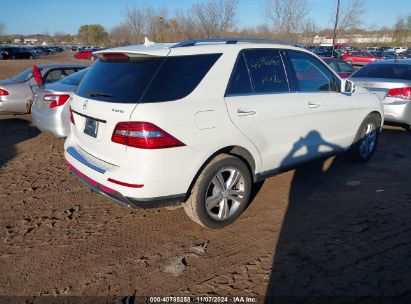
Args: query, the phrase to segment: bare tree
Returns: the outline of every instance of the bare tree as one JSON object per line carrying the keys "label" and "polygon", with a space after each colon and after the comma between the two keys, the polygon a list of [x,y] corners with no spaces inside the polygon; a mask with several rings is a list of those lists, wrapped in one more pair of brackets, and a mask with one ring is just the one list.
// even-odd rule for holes
{"label": "bare tree", "polygon": [[238,0],[207,0],[207,2],[200,3],[193,6],[193,12],[201,27],[203,31],[205,36],[210,37],[221,37],[227,34],[231,30],[232,30],[235,24],[235,20],[236,12],[238,4]]}
{"label": "bare tree", "polygon": [[363,15],[366,13],[366,1],[362,0],[351,0],[344,2],[347,4],[341,6],[338,18],[337,31],[337,36],[343,32],[346,32],[353,29],[361,27],[363,23],[362,20]]}
{"label": "bare tree", "polygon": [[111,42],[115,45],[127,45],[131,43],[132,39],[132,35],[130,29],[130,28],[127,23],[122,23],[110,29],[109,37]]}
{"label": "bare tree", "polygon": [[132,8],[128,8],[125,10],[126,20],[125,25],[129,28],[130,36],[130,42],[133,43],[142,43],[144,39],[146,23],[146,17],[144,9],[134,7]]}
{"label": "bare tree", "polygon": [[317,35],[319,31],[319,29],[315,22],[311,19],[309,18],[303,22],[302,29],[302,37],[305,43],[314,43],[315,38]]}
{"label": "bare tree", "polygon": [[165,34],[167,41],[179,41],[195,39],[201,37],[200,31],[198,23],[192,13],[189,11],[176,10],[173,18],[168,21]]}
{"label": "bare tree", "polygon": [[266,0],[263,9],[263,14],[269,22],[272,27],[273,31],[277,34],[278,38],[283,39],[295,39],[298,32],[302,29],[302,25],[304,20],[308,13],[308,0]]}
{"label": "bare tree", "polygon": [[407,16],[399,16],[394,26],[393,39],[397,44],[405,45],[409,42],[408,41],[411,36],[411,14]]}

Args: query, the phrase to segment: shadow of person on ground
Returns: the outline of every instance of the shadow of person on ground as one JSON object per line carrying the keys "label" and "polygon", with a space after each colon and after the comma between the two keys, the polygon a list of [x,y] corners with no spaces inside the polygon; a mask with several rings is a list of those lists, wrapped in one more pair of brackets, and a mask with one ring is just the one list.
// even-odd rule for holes
{"label": "shadow of person on ground", "polygon": [[0,134],[1,138],[0,143],[0,169],[10,160],[15,157],[17,153],[17,149],[16,145],[28,139],[36,137],[40,132],[36,127],[32,126],[30,121],[20,118],[4,118],[0,117]]}
{"label": "shadow of person on ground", "polygon": [[[278,241],[275,251],[267,293],[266,303],[387,303],[393,299],[383,297],[392,296],[411,295],[409,274],[411,270],[409,236],[404,225],[394,225],[410,219],[410,214],[398,207],[397,201],[389,205],[382,197],[381,201],[374,200],[375,189],[373,194],[365,193],[360,188],[350,188],[345,185],[345,181],[351,180],[355,174],[367,168],[366,164],[351,164],[340,156],[318,160],[296,167],[290,188],[288,206],[284,216]],[[323,140],[318,132],[313,131],[306,137],[297,142],[284,160],[286,164],[301,160],[308,154],[318,152],[322,145],[338,149],[336,145],[331,145]],[[316,137],[318,144],[310,147],[307,146],[312,136]],[[306,154],[296,157],[297,151],[305,148]]]}

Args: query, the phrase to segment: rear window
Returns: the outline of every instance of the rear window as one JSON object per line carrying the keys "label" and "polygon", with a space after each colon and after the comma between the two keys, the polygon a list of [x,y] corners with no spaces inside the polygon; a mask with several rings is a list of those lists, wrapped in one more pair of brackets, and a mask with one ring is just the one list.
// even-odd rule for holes
{"label": "rear window", "polygon": [[76,94],[85,98],[94,99],[101,101],[120,103],[137,103],[140,99],[149,82],[163,61],[164,57],[141,57],[125,60],[97,60],[77,88]]}
{"label": "rear window", "polygon": [[[32,67],[29,68],[23,71],[11,78],[13,80],[20,82],[24,82],[32,78],[33,76],[33,72]],[[39,67],[38,70],[40,71],[43,69]]]}
{"label": "rear window", "polygon": [[401,64],[397,63],[395,64],[372,64],[366,65],[355,73],[352,78],[360,77],[371,78],[375,78],[396,79],[411,80],[411,65],[407,64]]}
{"label": "rear window", "polygon": [[197,86],[220,56],[222,54],[208,54],[204,55],[177,56],[165,57],[142,57],[125,59],[98,60],[93,66],[84,78],[77,89],[76,94],[83,97],[103,101],[119,103],[157,102],[177,100],[183,98],[192,92]]}

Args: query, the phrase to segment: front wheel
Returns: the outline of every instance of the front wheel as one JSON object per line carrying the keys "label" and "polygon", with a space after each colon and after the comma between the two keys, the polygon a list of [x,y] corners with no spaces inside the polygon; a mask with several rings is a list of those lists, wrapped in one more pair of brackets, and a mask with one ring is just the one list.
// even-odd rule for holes
{"label": "front wheel", "polygon": [[365,162],[369,160],[375,152],[378,141],[379,134],[379,130],[381,122],[379,115],[375,114],[369,114],[362,123],[358,131],[353,144],[347,152],[347,158],[355,162]]}
{"label": "front wheel", "polygon": [[232,223],[239,217],[246,207],[249,201],[252,183],[249,169],[243,161],[236,157],[222,153],[212,160],[203,170],[197,179],[194,185],[189,198],[184,204],[184,208],[186,213],[191,219],[205,227],[215,229],[222,228]]}

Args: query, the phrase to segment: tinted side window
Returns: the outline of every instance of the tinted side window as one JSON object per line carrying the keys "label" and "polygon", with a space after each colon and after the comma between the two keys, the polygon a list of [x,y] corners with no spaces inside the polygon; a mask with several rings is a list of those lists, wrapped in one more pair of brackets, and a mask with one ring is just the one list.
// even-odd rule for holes
{"label": "tinted side window", "polygon": [[266,93],[289,92],[289,88],[282,60],[279,51],[270,49],[265,50],[249,50],[243,51],[250,74],[254,92],[257,93]]}
{"label": "tinted side window", "polygon": [[203,55],[177,56],[167,57],[152,81],[147,91],[142,99],[142,102],[157,102],[178,100],[185,97],[191,93],[198,85],[221,55],[222,54],[207,54]]}
{"label": "tinted side window", "polygon": [[249,94],[253,92],[251,84],[250,78],[243,53],[240,53],[238,57],[237,62],[232,73],[227,89],[226,95],[239,94]]}
{"label": "tinted side window", "polygon": [[309,55],[300,52],[292,51],[288,51],[289,55],[295,74],[298,86],[298,91],[308,92],[329,91],[337,91],[337,85],[334,77],[331,71],[323,64],[317,59]]}

